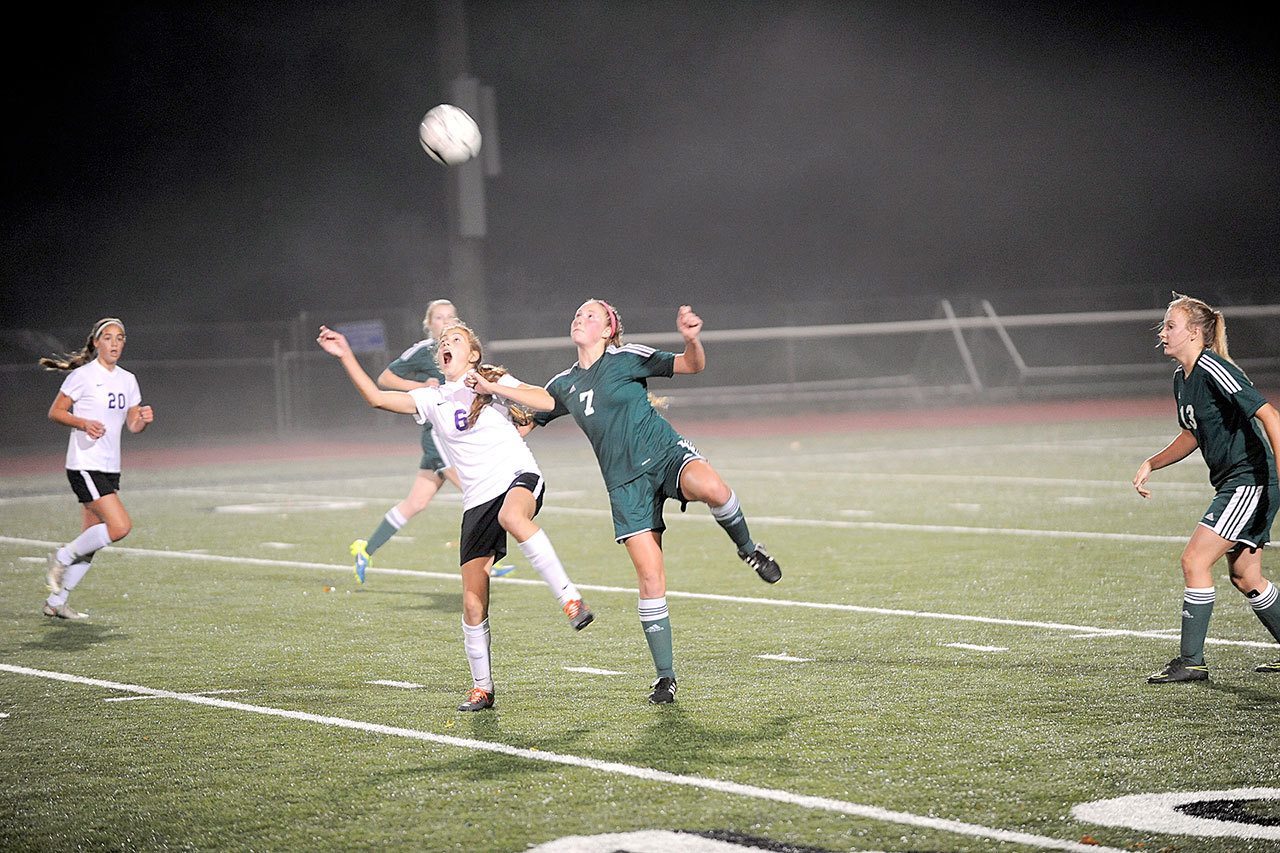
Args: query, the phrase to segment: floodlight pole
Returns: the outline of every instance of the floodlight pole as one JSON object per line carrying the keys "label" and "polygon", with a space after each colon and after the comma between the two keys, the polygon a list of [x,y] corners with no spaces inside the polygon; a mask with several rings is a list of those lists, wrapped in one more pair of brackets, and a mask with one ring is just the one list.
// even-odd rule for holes
{"label": "floodlight pole", "polygon": [[[446,181],[446,204],[448,212],[448,288],[446,293],[433,292],[429,298],[445,296],[453,301],[461,319],[486,336],[494,333],[489,327],[485,243],[487,228],[485,202],[485,170],[482,157],[449,169]],[[442,81],[446,81],[449,102],[465,110],[482,124],[482,153],[490,143],[491,128],[485,127],[482,110],[483,96],[479,82],[469,74],[467,15],[464,0],[436,0],[439,66]]]}

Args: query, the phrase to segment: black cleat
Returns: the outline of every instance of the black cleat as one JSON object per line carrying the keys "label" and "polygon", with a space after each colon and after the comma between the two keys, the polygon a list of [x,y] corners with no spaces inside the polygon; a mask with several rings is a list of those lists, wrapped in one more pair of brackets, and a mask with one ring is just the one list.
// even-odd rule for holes
{"label": "black cleat", "polygon": [[1149,676],[1148,683],[1159,684],[1210,680],[1207,666],[1203,664],[1189,664],[1180,656],[1170,661],[1162,670]]}
{"label": "black cleat", "polygon": [[1255,668],[1254,672],[1263,673],[1280,674],[1280,659],[1279,659],[1271,663],[1261,665]]}
{"label": "black cleat", "polygon": [[672,677],[660,677],[653,683],[651,692],[648,699],[649,704],[671,704],[675,702],[677,687],[677,680]]}
{"label": "black cleat", "polygon": [[479,711],[492,708],[494,704],[494,691],[485,691],[479,688],[473,688],[469,693],[466,701],[458,706],[458,711],[467,712]]}
{"label": "black cleat", "polygon": [[762,580],[771,584],[778,582],[782,576],[781,568],[761,544],[757,543],[754,550],[750,552],[739,551],[739,557],[757,572]]}

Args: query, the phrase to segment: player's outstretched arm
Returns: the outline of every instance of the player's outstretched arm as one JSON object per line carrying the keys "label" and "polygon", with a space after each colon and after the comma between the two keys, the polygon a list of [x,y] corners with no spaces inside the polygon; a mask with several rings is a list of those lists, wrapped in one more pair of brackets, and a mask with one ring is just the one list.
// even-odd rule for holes
{"label": "player's outstretched arm", "polygon": [[675,357],[672,373],[681,374],[694,374],[702,371],[706,364],[705,352],[699,338],[703,323],[700,317],[687,305],[681,305],[678,311],[677,320],[677,329],[685,340],[685,351]]}
{"label": "player's outstretched arm", "polygon": [[470,370],[463,379],[465,385],[478,393],[499,396],[532,410],[537,411],[552,411],[555,407],[555,401],[546,389],[521,382],[515,386],[488,381],[478,371]]}
{"label": "player's outstretched arm", "polygon": [[405,414],[414,414],[417,410],[416,402],[408,393],[397,391],[382,391],[359,363],[350,348],[344,335],[321,325],[317,341],[323,350],[339,359],[353,384],[368,404],[373,407]]}

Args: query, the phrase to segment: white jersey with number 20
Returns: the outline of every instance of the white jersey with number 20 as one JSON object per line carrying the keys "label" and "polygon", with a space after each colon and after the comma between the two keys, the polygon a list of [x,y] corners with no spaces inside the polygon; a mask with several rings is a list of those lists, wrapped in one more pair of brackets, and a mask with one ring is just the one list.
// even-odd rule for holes
{"label": "white jersey with number 20", "polygon": [[134,375],[120,366],[108,369],[96,359],[70,372],[59,390],[73,402],[71,410],[76,417],[102,422],[106,431],[102,437],[93,440],[84,430],[71,430],[66,460],[67,469],[119,473],[121,469],[121,437],[128,409],[141,403],[140,389]]}

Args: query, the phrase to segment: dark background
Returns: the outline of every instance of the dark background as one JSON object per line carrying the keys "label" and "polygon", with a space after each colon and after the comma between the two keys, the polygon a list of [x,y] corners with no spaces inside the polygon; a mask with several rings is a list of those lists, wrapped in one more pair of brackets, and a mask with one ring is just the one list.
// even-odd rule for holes
{"label": "dark background", "polygon": [[[789,304],[788,322],[806,322],[804,306],[832,299],[871,310],[895,299],[977,296],[1009,301],[1031,294],[1062,309],[1158,306],[1173,285],[1226,302],[1273,301],[1280,288],[1277,40],[1264,12],[1215,5],[1194,14],[1108,3],[609,2],[468,2],[471,72],[497,92],[503,172],[489,183],[488,270],[494,337],[520,332],[511,317],[534,308],[554,317],[557,334],[583,297],[612,297],[625,310],[682,303],[758,305],[760,326]],[[106,4],[85,10],[37,9],[6,55],[9,152],[4,169],[4,328],[87,327],[98,316],[249,321],[422,304],[446,288],[444,169],[428,160],[416,142],[417,120],[448,91],[438,66],[437,10],[433,3],[272,3],[250,4]]]}

